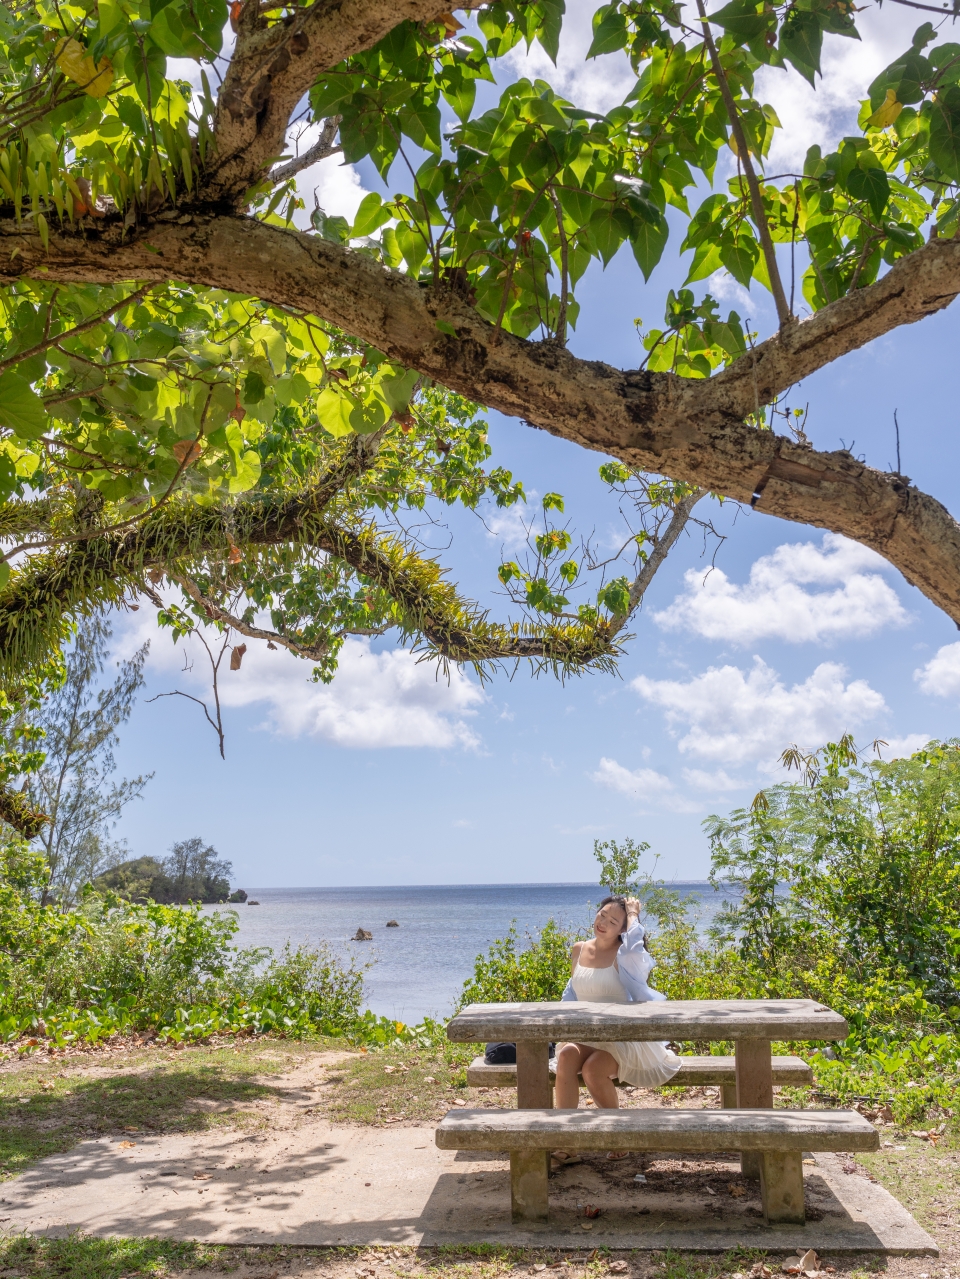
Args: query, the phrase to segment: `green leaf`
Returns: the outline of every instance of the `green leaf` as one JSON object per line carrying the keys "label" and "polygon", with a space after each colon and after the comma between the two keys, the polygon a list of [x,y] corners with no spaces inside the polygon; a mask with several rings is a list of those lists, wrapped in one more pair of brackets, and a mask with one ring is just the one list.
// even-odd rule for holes
{"label": "green leaf", "polygon": [[385,376],[379,384],[379,389],[393,412],[397,412],[406,408],[414,391],[419,375],[418,370],[405,370],[401,373]]}
{"label": "green leaf", "polygon": [[741,236],[735,241],[722,244],[720,255],[722,264],[739,283],[748,288],[752,277],[759,253],[757,244],[747,237]]}
{"label": "green leaf", "polygon": [[372,192],[365,196],[358,209],[351,232],[351,238],[358,239],[369,235],[389,221],[392,215],[389,210],[384,208],[381,198],[378,193]]}
{"label": "green leaf", "polygon": [[820,73],[820,58],[822,43],[822,27],[820,19],[816,14],[793,7],[788,13],[780,32],[779,46],[782,53],[811,84],[815,84],[814,73]]}
{"label": "green leaf", "polygon": [[593,40],[586,54],[587,59],[614,52],[626,47],[628,35],[625,15],[618,11],[618,6],[614,4],[606,7],[607,11],[599,10],[594,18]]}
{"label": "green leaf", "polygon": [[645,281],[649,280],[650,276],[662,257],[668,239],[669,231],[667,221],[661,216],[657,222],[644,222],[635,229],[631,238],[631,246],[636,260],[643,274]]}
{"label": "green leaf", "polygon": [[456,338],[458,336],[455,328],[450,322],[441,319],[436,321],[436,328],[441,332],[449,336]]}
{"label": "green leaf", "polygon": [[318,419],[325,430],[337,439],[353,434],[353,429],[349,416],[352,406],[345,396],[330,388],[325,388],[318,397],[315,406]]}
{"label": "green leaf", "polygon": [[960,181],[960,86],[950,85],[939,91],[931,104],[929,143],[930,155],[940,169],[954,181]]}
{"label": "green leaf", "polygon": [[776,20],[775,14],[765,12],[762,4],[755,0],[734,0],[713,14],[708,15],[708,20],[711,24],[720,26],[739,42],[748,43],[763,35]]}
{"label": "green leaf", "polygon": [[872,167],[862,168],[858,166],[850,171],[846,179],[846,187],[849,193],[854,199],[867,201],[876,217],[880,219],[889,200],[890,192],[889,181],[886,173],[882,168]]}
{"label": "green leaf", "polygon": [[262,343],[266,354],[274,373],[279,374],[284,370],[286,362],[286,350],[285,339],[278,329],[266,324],[257,324],[251,328],[249,336],[254,343]]}
{"label": "green leaf", "polygon": [[18,438],[30,440],[39,438],[48,429],[49,421],[40,398],[19,374],[9,370],[0,376],[0,425],[12,431]]}

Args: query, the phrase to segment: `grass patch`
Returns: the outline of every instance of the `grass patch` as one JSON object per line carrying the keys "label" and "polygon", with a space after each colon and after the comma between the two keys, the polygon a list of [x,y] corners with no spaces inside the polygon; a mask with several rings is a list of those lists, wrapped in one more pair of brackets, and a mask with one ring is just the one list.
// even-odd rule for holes
{"label": "grass patch", "polygon": [[524,1248],[485,1244],[424,1249],[403,1246],[300,1249],[287,1246],[265,1247],[216,1246],[160,1240],[101,1239],[75,1235],[62,1239],[20,1237],[0,1242],[0,1272],[23,1279],[166,1279],[170,1276],[210,1273],[234,1273],[246,1279],[277,1279],[278,1271],[286,1278],[316,1271],[336,1279],[355,1279],[356,1275],[412,1277],[419,1279],[446,1276],[456,1279],[496,1279],[509,1273],[598,1279],[607,1275],[614,1257],[627,1259],[629,1275],[653,1279],[711,1279],[744,1274],[764,1253],[740,1248],[716,1258],[699,1254],[628,1252],[600,1248],[561,1251],[553,1248]]}
{"label": "grass patch", "polygon": [[373,1053],[360,1053],[346,1061],[328,1076],[323,1108],[333,1121],[383,1125],[388,1121],[431,1121],[446,1113],[457,1099],[467,1101],[476,1091],[466,1087],[466,1066],[476,1053],[475,1046],[450,1045],[436,1051],[399,1045]]}
{"label": "grass patch", "polygon": [[34,1057],[8,1063],[0,1071],[0,1179],[15,1175],[40,1158],[68,1150],[86,1138],[132,1129],[154,1133],[193,1132],[226,1125],[234,1127],[260,1126],[265,1122],[259,1110],[245,1108],[251,1103],[282,1098],[283,1087],[268,1080],[291,1071],[328,1042],[310,1044],[272,1039],[174,1050],[165,1047],[53,1060]]}
{"label": "grass patch", "polygon": [[883,1145],[879,1151],[857,1155],[857,1162],[865,1168],[911,1212],[921,1225],[936,1237],[939,1229],[960,1223],[960,1143],[955,1136],[948,1133],[935,1148],[927,1142],[902,1133],[882,1137]]}

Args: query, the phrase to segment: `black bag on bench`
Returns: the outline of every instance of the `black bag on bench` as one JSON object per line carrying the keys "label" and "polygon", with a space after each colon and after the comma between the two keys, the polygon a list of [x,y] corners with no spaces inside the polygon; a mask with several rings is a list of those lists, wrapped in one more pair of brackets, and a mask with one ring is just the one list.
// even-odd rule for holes
{"label": "black bag on bench", "polygon": [[[495,1065],[516,1064],[517,1059],[515,1042],[499,1042],[497,1043],[488,1043],[485,1047],[484,1060],[487,1065]],[[549,1043],[549,1057],[555,1056],[555,1043]]]}

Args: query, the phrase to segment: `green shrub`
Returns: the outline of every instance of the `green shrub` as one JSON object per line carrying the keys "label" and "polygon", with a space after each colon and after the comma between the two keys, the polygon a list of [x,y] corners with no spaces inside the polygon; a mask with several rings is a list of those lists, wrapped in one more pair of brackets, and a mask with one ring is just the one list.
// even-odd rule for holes
{"label": "green shrub", "polygon": [[513,924],[505,937],[494,941],[487,952],[476,957],[473,976],[465,982],[457,1004],[458,1009],[470,1003],[532,1002],[559,1000],[570,976],[570,953],[573,943],[586,934],[550,919],[537,934],[526,933],[527,946],[521,948],[517,929]]}

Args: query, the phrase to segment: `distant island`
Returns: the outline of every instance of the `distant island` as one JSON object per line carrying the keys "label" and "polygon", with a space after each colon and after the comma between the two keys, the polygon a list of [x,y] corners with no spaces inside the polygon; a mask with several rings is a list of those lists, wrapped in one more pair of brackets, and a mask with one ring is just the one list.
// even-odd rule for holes
{"label": "distant island", "polygon": [[205,846],[200,837],[174,843],[168,857],[161,860],[147,855],[127,860],[102,873],[93,880],[92,887],[100,892],[110,891],[129,901],[152,901],[162,904],[184,904],[191,901],[209,904],[247,901],[247,893],[241,889],[231,892],[230,881],[233,864],[220,858],[213,846]]}

